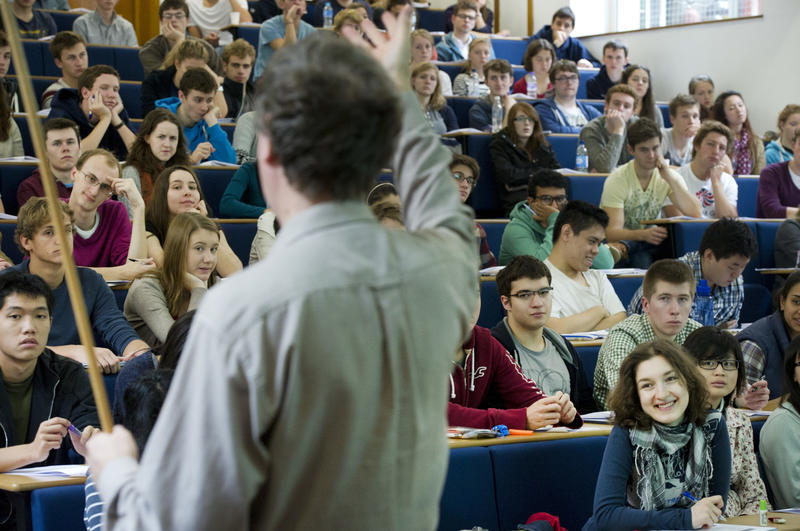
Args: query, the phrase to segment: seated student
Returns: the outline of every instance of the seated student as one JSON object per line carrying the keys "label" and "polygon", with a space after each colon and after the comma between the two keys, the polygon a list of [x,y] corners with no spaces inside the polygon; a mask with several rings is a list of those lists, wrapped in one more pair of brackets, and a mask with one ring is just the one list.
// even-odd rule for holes
{"label": "seated student", "polygon": [[586,81],[587,99],[604,99],[608,89],[622,80],[622,75],[628,61],[628,49],[626,45],[618,40],[611,40],[604,45],[603,50],[602,65],[598,74]]}
{"label": "seated student", "polygon": [[411,72],[411,87],[417,98],[428,123],[437,136],[459,128],[455,112],[447,105],[447,101],[441,93],[441,88],[439,84],[438,69],[433,63],[426,62],[416,65]]}
{"label": "seated student", "polygon": [[660,128],[664,127],[663,116],[655,101],[653,94],[652,83],[652,77],[649,68],[643,65],[629,64],[623,72],[621,82],[631,87],[634,91],[638,98],[638,104],[635,110],[635,114],[641,118],[648,118],[656,123]]}
{"label": "seated student", "polygon": [[[800,250],[800,218],[796,215],[794,217],[781,222],[775,235],[774,252],[775,267],[788,269],[795,268],[798,262],[797,257]],[[779,287],[777,283],[772,288]]]}
{"label": "seated student", "polygon": [[691,152],[692,157],[690,162],[676,170],[683,178],[689,192],[697,197],[700,202],[703,218],[737,217],[738,185],[731,175],[724,171],[724,163],[728,149],[732,144],[732,134],[726,126],[714,120],[706,120],[700,127],[692,142]]}
{"label": "seated student", "polygon": [[10,45],[5,32],[0,29],[0,81],[6,92],[6,97],[12,112],[16,113],[20,112],[20,101],[18,84],[16,78],[9,78],[7,75],[11,67],[11,61],[12,59]]}
{"label": "seated student", "polygon": [[464,62],[462,70],[454,79],[452,88],[454,96],[484,97],[491,91],[487,85],[484,70],[485,65],[490,61],[491,51],[491,42],[489,38],[485,37],[475,37],[469,44],[468,60]]}
{"label": "seated student", "polygon": [[[507,265],[515,256],[528,255],[544,261],[549,255],[553,245],[553,231],[558,214],[567,201],[566,191],[568,184],[567,178],[557,171],[541,169],[534,171],[528,182],[526,199],[516,204],[510,214],[510,220],[503,233],[500,254],[500,265]],[[592,264],[592,268],[601,269],[611,269],[620,256],[619,249],[612,250],[612,246],[601,244],[598,253]]]}
{"label": "seated student", "polygon": [[[262,24],[259,33],[257,52],[253,73],[254,80],[257,82],[274,52],[285,46],[306,38],[315,31],[313,26],[300,18],[306,13],[306,0],[278,0],[278,4],[282,11],[281,15],[273,17]],[[334,4],[338,3],[334,0]]]}
{"label": "seated student", "polygon": [[[69,449],[73,448],[81,455],[85,454],[84,444],[94,433],[93,425],[99,424],[86,371],[78,364],[55,354],[46,345],[54,308],[53,294],[45,282],[37,276],[15,271],[0,275],[0,327],[4,343],[0,351],[0,421],[3,427],[4,442],[0,451],[0,473],[32,465],[70,464]],[[13,511],[9,498],[2,499],[5,529],[14,529],[18,519],[28,518]],[[71,424],[81,431],[80,437],[69,431],[68,443],[64,441]]]}
{"label": "seated student", "polygon": [[[158,267],[163,267],[165,258],[162,245],[165,240],[170,222],[178,214],[184,212],[198,212],[208,217],[208,212],[199,182],[191,168],[183,166],[173,166],[166,169],[157,176],[151,200],[146,209],[146,223],[148,254],[155,262]],[[219,231],[220,240],[217,271],[221,277],[228,276],[242,269],[242,264],[227,242],[223,231]]]}
{"label": "seated student", "polygon": [[79,78],[77,89],[60,89],[51,101],[51,107],[48,118],[70,118],[80,127],[82,149],[86,150],[103,148],[113,152],[118,159],[124,159],[135,139],[135,135],[129,127],[130,120],[119,92],[119,75],[115,69],[106,65],[95,65],[85,70]]}
{"label": "seated student", "polygon": [[[411,32],[411,65],[412,70],[417,64],[424,62],[431,62],[435,60],[434,53],[434,49],[435,43],[432,35],[426,29],[417,29]],[[449,75],[442,70],[439,70],[439,81],[443,96],[453,96],[452,81]],[[482,74],[482,67],[478,73]]]}
{"label": "seated student", "polygon": [[257,154],[256,115],[255,110],[242,115],[237,119],[233,139],[232,146],[236,154],[238,164],[244,164],[248,162],[255,162]]}
{"label": "seated student", "polygon": [[[349,7],[339,12],[334,18],[332,29],[335,34],[340,37],[349,38],[355,37],[362,39],[366,37],[362,29],[362,24],[365,19],[362,16],[363,9],[355,7]],[[361,4],[357,4],[362,7]]]}
{"label": "seated student", "polygon": [[625,309],[605,274],[596,270],[590,270],[605,235],[608,217],[604,211],[593,205],[582,201],[571,201],[565,205],[557,217],[553,231],[553,248],[545,262],[552,275],[552,285],[554,289],[552,310],[547,325],[559,333],[571,333],[610,329],[625,318]]}
{"label": "seated student", "polygon": [[233,41],[233,35],[228,31],[222,31],[221,28],[230,25],[232,21],[231,14],[239,13],[239,23],[248,23],[252,21],[246,0],[186,0],[190,13],[188,31],[191,35],[199,39],[203,39],[216,48],[223,47]]}
{"label": "seated student", "polygon": [[[159,108],[148,113],[139,128],[136,138],[131,148],[122,171],[122,177],[133,181],[143,200],[145,205],[149,202],[152,195],[155,177],[167,167],[191,164],[183,129],[175,115],[167,109]],[[123,197],[122,201],[127,205],[129,215],[133,218],[133,209]]]}
{"label": "seated student", "polygon": [[736,337],[740,342],[745,363],[747,383],[757,389],[769,391],[769,399],[777,398],[784,392],[782,372],[783,355],[789,345],[800,333],[800,272],[795,272],[788,276],[778,293],[778,309],[770,315],[760,319],[738,333]]}
{"label": "seated student", "polygon": [[[469,0],[459,0],[454,9],[451,17],[451,21],[453,25],[453,30],[442,37],[435,47],[439,61],[449,62],[458,61],[464,61],[468,60],[468,53],[469,45],[476,36],[472,34],[476,21],[478,10],[477,4]],[[495,58],[492,50],[491,58]]]}
{"label": "seated student", "polygon": [[497,276],[497,287],[507,316],[492,329],[492,334],[508,352],[527,378],[537,382],[544,393],[551,396],[559,392],[569,396],[580,414],[586,414],[597,410],[581,359],[571,344],[550,328],[544,326],[550,314],[552,300],[551,273],[541,261],[529,256],[517,256]]}
{"label": "seated student", "polygon": [[678,94],[669,102],[669,113],[672,127],[668,128],[662,127],[662,155],[669,161],[670,165],[679,167],[689,164],[692,160],[692,146],[694,137],[700,126],[700,116],[699,105],[693,97],[685,94]]}
{"label": "seated student", "polygon": [[18,126],[12,115],[5,90],[0,83],[0,158],[16,157],[20,157],[25,155],[23,146],[22,137]]}
{"label": "seated student", "polygon": [[779,114],[777,125],[779,132],[779,138],[771,141],[765,146],[765,160],[767,165],[780,162],[786,162],[792,160],[794,153],[791,148],[793,134],[796,128],[800,128],[800,105],[792,104],[787,104]]}
{"label": "seated student", "polygon": [[697,100],[700,106],[700,117],[701,121],[714,117],[712,110],[714,99],[714,83],[710,76],[704,74],[700,74],[692,77],[689,83],[688,90],[689,94]]}
{"label": "seated student", "polygon": [[242,114],[253,109],[255,89],[254,84],[249,81],[255,58],[255,48],[246,40],[239,38],[224,48],[222,55],[225,77],[221,87],[224,91],[224,95],[228,109],[226,117],[236,119]]}
{"label": "seated student", "polygon": [[729,127],[734,135],[734,141],[732,147],[731,161],[734,175],[758,175],[765,166],[765,154],[763,142],[753,130],[749,121],[748,111],[740,93],[733,91],[725,91],[716,98],[713,107],[713,118]]}
{"label": "seated student", "polygon": [[93,12],[82,15],[73,22],[73,31],[81,35],[88,43],[102,45],[138,47],[138,41],[133,25],[117,13],[114,8],[118,0],[106,0],[96,3],[96,8]]}
{"label": "seated student", "polygon": [[262,215],[267,206],[261,190],[255,162],[245,162],[236,171],[227,186],[220,200],[220,216],[231,218],[257,218]]}
{"label": "seated student", "polygon": [[[73,253],[76,265],[91,268],[106,280],[129,280],[154,267],[152,260],[147,258],[147,248],[144,222],[145,206],[140,193],[132,180],[120,178],[121,171],[119,163],[110,152],[100,149],[84,151],[73,169],[74,191],[70,196],[69,203],[74,219]],[[119,201],[109,200],[112,193],[125,198],[132,208],[133,216],[129,219],[125,206]]]}
{"label": "seated student", "polygon": [[484,73],[489,90],[489,94],[477,100],[469,110],[469,127],[485,131],[492,130],[492,109],[495,98],[500,98],[504,113],[503,128],[506,124],[506,114],[516,101],[509,93],[513,77],[513,71],[510,64],[504,59],[493,59],[484,66]]}
{"label": "seated student", "polygon": [[549,76],[554,88],[553,96],[537,102],[537,108],[542,120],[543,130],[553,133],[566,133],[577,134],[591,120],[600,116],[600,112],[593,107],[577,100],[577,93],[580,79],[578,69],[574,62],[567,60],[560,60],[550,69]]}
{"label": "seated student", "polygon": [[800,506],[800,481],[797,476],[798,450],[797,440],[800,435],[800,371],[798,367],[800,363],[800,341],[793,340],[787,349],[785,357],[781,364],[780,373],[786,383],[787,388],[781,398],[779,407],[768,418],[760,433],[759,452],[762,459],[767,480],[771,488],[776,509],[790,508]]}
{"label": "seated student", "polygon": [[364,0],[317,0],[314,6],[314,9],[311,15],[311,20],[314,27],[324,27],[324,10],[326,3],[329,3],[333,11],[333,17],[335,17],[341,10],[352,7],[363,6],[367,13],[367,19],[372,20],[373,18],[373,12],[369,3]]}
{"label": "seated student", "polygon": [[[413,4],[411,0],[382,0],[384,1],[370,2],[373,12],[371,20],[380,30],[386,30],[382,20],[382,16],[384,12],[388,12],[397,17],[402,12],[405,7]],[[449,15],[445,12],[445,21],[449,19]],[[334,17],[334,25],[336,25],[336,17]],[[445,29],[445,33],[451,30]],[[447,27],[447,23],[445,22],[445,28]],[[362,6],[362,4],[357,5]]]}
{"label": "seated student", "polygon": [[[652,261],[657,246],[663,242],[667,235],[666,229],[659,226],[644,227],[641,221],[658,218],[663,207],[664,214],[669,217],[682,215],[699,218],[702,213],[699,201],[687,189],[682,177],[668,167],[661,155],[660,149],[661,131],[650,119],[642,118],[629,127],[627,137],[628,149],[633,156],[633,160],[611,173],[604,183],[600,205],[609,215],[609,225],[606,232],[609,242],[624,242],[627,249],[627,261],[633,267],[646,269]],[[667,198],[672,202],[668,205],[664,205]]]}
{"label": "seated student", "polygon": [[248,3],[250,13],[254,23],[261,24],[273,17],[281,14],[281,10],[278,6],[276,0],[250,0]]}
{"label": "seated student", "polygon": [[532,39],[546,39],[554,45],[558,59],[566,59],[575,62],[579,68],[587,68],[600,67],[599,63],[579,40],[570,36],[575,27],[575,15],[570,7],[562,7],[553,14],[551,25],[545,25],[538,32],[532,36]]}
{"label": "seated student", "polygon": [[[460,198],[462,203],[465,203],[471,192],[474,188],[480,175],[480,168],[477,161],[468,155],[454,154],[450,166],[451,174],[457,184]],[[496,259],[489,247],[486,233],[484,229],[477,221],[475,224],[475,233],[480,260],[480,269],[497,266]]]}
{"label": "seated student", "polygon": [[[474,28],[472,31],[481,33],[494,34],[494,12],[486,5],[488,0],[476,0],[475,4],[477,8]],[[458,4],[452,4],[445,9],[444,14],[445,23],[444,32],[448,33],[454,30],[453,13]]]}
{"label": "seated student", "polygon": [[710,408],[721,412],[726,421],[732,457],[730,489],[724,513],[726,518],[749,514],[758,514],[760,500],[767,500],[766,487],[759,474],[759,469],[753,445],[753,430],[748,414],[736,408],[734,400],[738,392],[745,390],[745,369],[739,344],[732,335],[718,328],[707,326],[696,330],[689,335],[684,343],[684,348],[696,362],[706,383]]}
{"label": "seated student", "polygon": [[208,288],[214,284],[216,279],[217,250],[219,246],[219,227],[206,216],[195,212],[185,212],[178,215],[171,221],[164,244],[164,263],[160,269],[140,276],[132,282],[124,306],[125,317],[140,337],[149,344],[157,344],[165,341],[167,333],[177,317],[198,307]]}
{"label": "seated student", "polygon": [[[45,198],[31,198],[19,211],[15,233],[15,242],[29,259],[5,271],[18,271],[35,274],[43,278],[53,292],[55,299],[54,310],[51,314],[53,319],[47,342],[48,347],[56,353],[82,363],[86,363],[85,349],[80,342],[65,280],[64,267],[61,258],[61,250],[51,222]],[[130,358],[150,347],[141,341],[125,320],[115,301],[115,297],[100,275],[88,268],[78,267],[78,274],[87,311],[95,336],[110,348],[95,347],[95,355],[102,370],[107,373],[118,371],[120,360]],[[72,229],[74,221],[71,209],[67,204],[59,201],[69,245],[72,246]]]}
{"label": "seated student", "polygon": [[[143,80],[141,93],[142,111],[145,116],[154,109],[157,100],[173,97],[178,97],[178,92],[181,79],[189,68],[206,68],[214,77],[219,85],[225,80],[208,67],[208,52],[205,45],[198,39],[187,39],[174,47],[167,55],[160,69],[152,72]],[[227,106],[223,92],[219,92],[215,96],[214,101],[219,110],[218,117],[223,117],[222,111],[227,112]]]}
{"label": "seated student", "polygon": [[531,105],[525,102],[514,103],[509,111],[506,126],[492,137],[489,148],[498,195],[505,213],[509,213],[519,202],[524,200],[530,177],[539,169],[555,169],[560,167],[554,152],[544,136],[539,115]]}
{"label": "seated student", "polygon": [[275,241],[279,227],[279,223],[275,215],[272,211],[267,210],[259,216],[257,226],[257,231],[251,246],[248,265],[251,265],[265,258],[271,249]]}
{"label": "seated student", "polygon": [[[719,411],[709,408],[706,386],[694,363],[679,346],[661,339],[637,346],[621,365],[618,385],[610,397],[610,406],[614,413],[614,426],[606,444],[595,491],[593,515],[584,527],[584,531],[607,529],[690,529],[709,528],[719,521],[728,496],[731,474],[731,451],[725,419]],[[699,501],[693,502],[683,494],[690,493]]]}
{"label": "seated student", "polygon": [[51,100],[60,89],[65,88],[77,89],[79,76],[88,68],[88,55],[86,47],[86,42],[82,36],[72,31],[61,31],[56,34],[49,46],[49,50],[53,58],[56,67],[62,71],[62,77],[46,88],[41,98],[41,109],[50,108]]}
{"label": "seated student", "polygon": [[609,173],[617,167],[626,164],[632,156],[625,148],[627,129],[639,118],[633,114],[638,98],[633,90],[625,84],[617,84],[606,92],[604,111],[603,115],[593,119],[580,130],[580,140],[585,143],[587,149],[589,169],[594,172]]}
{"label": "seated student", "polygon": [[165,108],[173,112],[181,123],[192,162],[196,164],[206,160],[217,160],[229,163],[236,163],[236,155],[225,132],[221,128],[217,119],[217,108],[214,104],[214,98],[218,87],[213,75],[203,68],[191,68],[181,77],[178,98],[168,98],[156,101],[156,106]]}
{"label": "seated student", "polygon": [[54,10],[65,11],[69,11],[71,8],[69,4],[68,0],[35,0],[34,7],[38,9]]}
{"label": "seated student", "polygon": [[54,20],[49,13],[33,8],[34,0],[11,0],[11,4],[12,10],[17,22],[20,38],[34,40],[57,34],[57,28]]}
{"label": "seated student", "polygon": [[488,329],[476,325],[480,308],[480,297],[473,319],[473,327],[470,337],[455,353],[453,370],[450,376],[450,397],[447,411],[448,425],[488,429],[501,423],[512,429],[537,429],[549,425],[562,424],[571,428],[579,428],[583,422],[568,394],[558,390],[549,395],[541,390],[534,381],[524,375],[506,350]]}
{"label": "seated student", "polygon": [[513,85],[512,92],[526,95],[535,98],[544,98],[553,88],[549,75],[550,68],[557,62],[555,50],[550,42],[544,39],[535,39],[530,41],[523,56],[522,64],[527,73]]}
{"label": "seated student", "polygon": [[[757,243],[751,230],[745,223],[731,218],[723,218],[710,225],[703,234],[698,251],[692,251],[678,258],[681,262],[685,263],[692,269],[696,281],[705,279],[710,289],[713,301],[715,325],[722,328],[736,328],[744,299],[744,284],[742,273],[747,265],[757,254]],[[642,287],[633,296],[628,307],[628,314],[640,313],[642,308]],[[694,303],[690,316],[698,321],[702,319]]]}
{"label": "seated student", "polygon": [[[80,138],[78,125],[71,120],[64,118],[53,118],[44,122],[42,129],[45,142],[47,161],[54,178],[58,197],[64,199],[69,199],[73,185],[72,171],[80,155]],[[21,207],[32,197],[45,197],[44,188],[38,166],[30,176],[20,183],[17,190],[17,204]]]}
{"label": "seated student", "polygon": [[695,290],[695,281],[691,268],[683,262],[671,259],[662,259],[653,263],[647,271],[643,280],[642,314],[635,314],[628,317],[612,329],[600,348],[594,378],[594,397],[601,409],[608,409],[608,396],[617,384],[622,362],[636,346],[658,338],[681,344],[690,333],[702,325],[689,317]]}
{"label": "seated student", "polygon": [[208,66],[217,74],[222,73],[222,63],[214,48],[206,41],[187,34],[187,29],[189,17],[189,8],[184,0],[165,0],[159,4],[159,17],[160,33],[142,45],[138,53],[144,72],[145,79],[153,71],[160,69],[170,51],[185,40],[195,39],[203,44],[206,49]]}
{"label": "seated student", "polygon": [[800,126],[793,131],[790,145],[795,154],[792,160],[785,162],[775,163],[765,167],[762,171],[759,179],[756,204],[756,217],[763,218],[794,218],[798,213],[798,207],[800,203],[800,187],[796,184],[800,179]]}

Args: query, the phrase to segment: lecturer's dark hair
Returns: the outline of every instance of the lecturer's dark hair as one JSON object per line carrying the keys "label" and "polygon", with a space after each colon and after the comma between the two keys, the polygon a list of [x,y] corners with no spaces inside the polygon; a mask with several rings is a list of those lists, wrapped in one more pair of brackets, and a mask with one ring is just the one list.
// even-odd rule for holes
{"label": "lecturer's dark hair", "polygon": [[125,416],[121,424],[131,432],[137,444],[140,454],[142,453],[165,400],[174,372],[173,370],[158,369],[143,374],[126,387],[123,397]]}

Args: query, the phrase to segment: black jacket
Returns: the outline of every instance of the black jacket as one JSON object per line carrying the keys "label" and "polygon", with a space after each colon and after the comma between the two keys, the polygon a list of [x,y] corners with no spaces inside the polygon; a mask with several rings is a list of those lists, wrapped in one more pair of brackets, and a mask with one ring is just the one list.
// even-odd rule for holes
{"label": "black jacket", "polygon": [[165,69],[152,71],[145,79],[142,84],[141,93],[142,113],[144,117],[155,108],[155,102],[160,99],[172,97],[178,97],[178,89],[174,84],[173,79],[176,73],[176,69],[173,65]]}
{"label": "black jacket", "polygon": [[242,97],[243,85],[225,77],[222,85],[224,90],[224,95],[228,109],[226,118],[237,118],[242,114],[254,110],[254,97],[255,87],[253,83],[247,80],[244,102]]}

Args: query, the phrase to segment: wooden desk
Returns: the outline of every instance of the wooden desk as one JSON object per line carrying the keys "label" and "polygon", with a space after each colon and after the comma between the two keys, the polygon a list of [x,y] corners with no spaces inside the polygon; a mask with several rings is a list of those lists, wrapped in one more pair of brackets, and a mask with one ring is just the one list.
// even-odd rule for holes
{"label": "wooden desk", "polygon": [[500,445],[530,442],[536,442],[569,439],[598,436],[608,436],[613,426],[605,424],[592,424],[588,423],[580,430],[565,432],[537,432],[532,435],[526,436],[511,436],[498,438],[478,439],[448,439],[450,449],[457,448]]}
{"label": "wooden desk", "polygon": [[587,347],[602,346],[605,339],[596,339],[594,340],[570,340],[571,345],[576,348],[581,347]]}
{"label": "wooden desk", "polygon": [[[773,512],[768,512],[768,517],[776,517],[783,518],[787,521],[784,524],[768,523],[768,525],[776,528],[780,531],[800,530],[800,515],[796,514]],[[759,516],[757,515],[752,515],[740,516],[728,519],[723,523],[739,525],[748,525],[759,526]]]}
{"label": "wooden desk", "polygon": [[789,275],[799,270],[796,268],[757,268],[756,271],[763,275]]}
{"label": "wooden desk", "polygon": [[57,478],[44,480],[31,478],[26,476],[6,473],[0,474],[0,490],[15,492],[23,492],[43,488],[72,485],[84,484],[86,477],[82,475],[78,476],[71,476],[67,478]]}

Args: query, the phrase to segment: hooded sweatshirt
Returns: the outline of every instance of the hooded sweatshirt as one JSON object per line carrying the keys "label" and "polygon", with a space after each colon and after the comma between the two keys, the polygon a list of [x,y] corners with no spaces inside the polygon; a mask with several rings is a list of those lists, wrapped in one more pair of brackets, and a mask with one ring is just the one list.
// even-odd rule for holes
{"label": "hooded sweatshirt", "polygon": [[[190,127],[184,126],[183,130],[186,137],[187,148],[192,153],[200,143],[207,141],[211,143],[214,148],[214,150],[206,160],[216,160],[233,164],[237,162],[236,154],[226,134],[218,123],[209,128],[202,118]],[[177,110],[181,103],[180,99],[175,97],[161,99],[156,101],[156,107],[161,107],[166,108],[177,115]]]}

